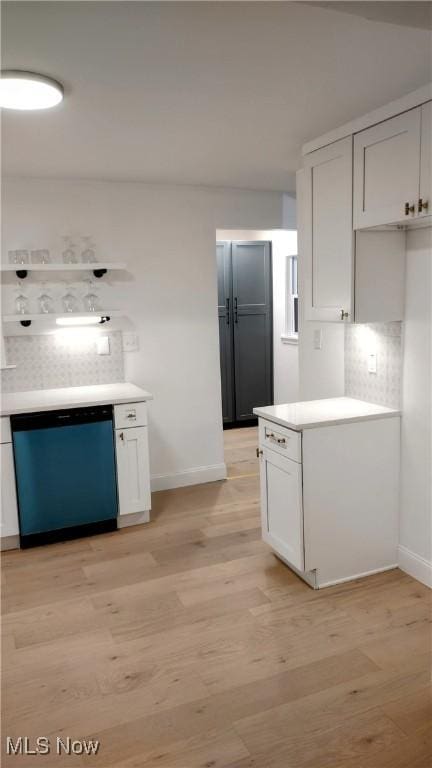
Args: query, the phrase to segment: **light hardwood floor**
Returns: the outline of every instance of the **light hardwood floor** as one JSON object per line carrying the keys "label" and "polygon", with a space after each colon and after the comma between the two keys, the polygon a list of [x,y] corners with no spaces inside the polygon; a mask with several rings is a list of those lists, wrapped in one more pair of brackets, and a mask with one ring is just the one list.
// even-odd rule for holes
{"label": "light hardwood floor", "polygon": [[153,494],[153,521],[147,526],[2,556],[3,618],[3,734],[100,739],[101,746],[97,756],[3,757],[1,765],[30,768],[60,765],[123,768],[385,768],[430,768],[432,763],[430,673],[431,647],[431,591],[398,570],[315,593],[275,558],[260,539],[255,428],[225,432],[229,481]]}

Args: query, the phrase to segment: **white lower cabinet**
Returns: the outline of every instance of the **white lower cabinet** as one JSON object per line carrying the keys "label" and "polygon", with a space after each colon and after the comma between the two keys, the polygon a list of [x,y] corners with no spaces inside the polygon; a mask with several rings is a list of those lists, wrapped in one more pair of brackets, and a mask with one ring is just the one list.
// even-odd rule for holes
{"label": "white lower cabinet", "polygon": [[[2,548],[14,547],[17,546],[17,538],[19,534],[18,512],[15,479],[14,460],[10,429],[10,419],[2,416],[1,421],[1,443],[0,447],[1,451],[1,524],[0,533],[2,540]],[[7,540],[8,537],[14,538]]]}
{"label": "white lower cabinet", "polygon": [[304,569],[304,551],[301,465],[290,459],[281,456],[274,451],[264,448],[260,467],[261,487],[262,528],[264,540],[277,550],[280,554],[296,568],[300,570]]}
{"label": "white lower cabinet", "polygon": [[115,430],[118,490],[119,498],[119,516],[139,513],[147,513],[147,519],[149,519],[148,513],[151,507],[148,436],[148,426],[142,426]]}
{"label": "white lower cabinet", "polygon": [[[301,458],[297,461],[282,455],[280,451],[270,448],[264,439],[272,424],[268,420],[259,419],[262,536],[276,554],[312,586],[318,588],[392,568],[397,566],[398,502],[399,494],[399,442],[400,418],[386,418],[305,429],[300,432],[284,429],[293,434],[293,440],[301,441]],[[282,429],[274,423],[275,429]]]}

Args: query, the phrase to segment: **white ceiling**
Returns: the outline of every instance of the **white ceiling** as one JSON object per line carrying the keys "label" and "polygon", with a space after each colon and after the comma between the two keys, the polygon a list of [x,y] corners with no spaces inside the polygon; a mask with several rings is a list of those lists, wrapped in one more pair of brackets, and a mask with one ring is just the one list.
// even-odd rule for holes
{"label": "white ceiling", "polygon": [[28,69],[51,75],[65,84],[66,100],[56,109],[38,113],[2,113],[3,173],[18,175],[131,180],[174,183],[186,183],[293,191],[294,173],[299,165],[301,144],[349,120],[421,86],[431,79],[431,34],[423,29],[378,22],[308,3],[286,2],[259,2],[154,3],[124,2],[2,2],[2,68]]}
{"label": "white ceiling", "polygon": [[[418,27],[424,29],[432,29],[432,3],[427,0],[418,0],[401,1],[381,0],[377,1],[369,0],[337,0],[337,10],[361,16],[368,19],[407,26]],[[309,0],[310,4],[331,9],[335,9],[335,1],[316,1]]]}

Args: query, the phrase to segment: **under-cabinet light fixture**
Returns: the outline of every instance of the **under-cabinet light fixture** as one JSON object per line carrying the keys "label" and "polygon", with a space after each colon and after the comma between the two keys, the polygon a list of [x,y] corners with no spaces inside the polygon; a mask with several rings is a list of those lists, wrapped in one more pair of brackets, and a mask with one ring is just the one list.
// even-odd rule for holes
{"label": "under-cabinet light fixture", "polygon": [[80,326],[102,324],[109,321],[110,318],[106,316],[94,315],[96,316],[82,316],[60,317],[56,319],[56,324],[60,326]]}
{"label": "under-cabinet light fixture", "polygon": [[8,109],[28,111],[52,108],[62,101],[64,94],[63,86],[53,79],[37,73],[19,70],[2,70],[0,78],[0,107]]}

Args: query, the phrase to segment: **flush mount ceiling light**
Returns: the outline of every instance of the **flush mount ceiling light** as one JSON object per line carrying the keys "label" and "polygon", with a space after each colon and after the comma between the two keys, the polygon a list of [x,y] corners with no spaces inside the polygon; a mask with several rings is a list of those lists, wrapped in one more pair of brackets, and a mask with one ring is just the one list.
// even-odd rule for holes
{"label": "flush mount ceiling light", "polygon": [[64,93],[62,85],[53,79],[36,73],[17,70],[2,70],[0,80],[0,107],[8,109],[23,110],[35,110],[51,108],[62,101]]}

